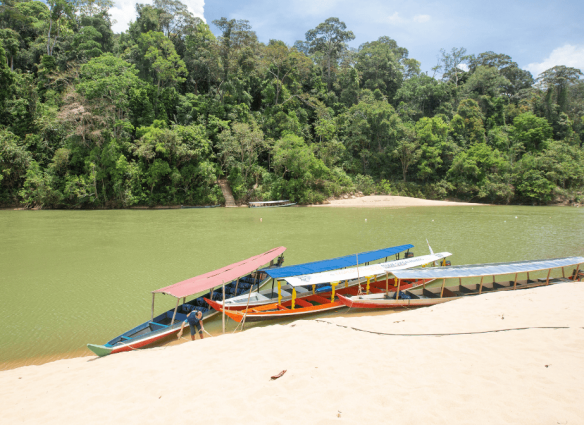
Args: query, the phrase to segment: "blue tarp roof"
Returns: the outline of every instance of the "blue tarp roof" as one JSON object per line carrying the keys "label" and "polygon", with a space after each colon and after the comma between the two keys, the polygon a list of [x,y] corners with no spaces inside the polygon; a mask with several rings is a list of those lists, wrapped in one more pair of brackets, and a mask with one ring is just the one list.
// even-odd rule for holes
{"label": "blue tarp roof", "polygon": [[[348,267],[352,267],[357,265],[356,260],[357,253],[345,256],[331,259],[285,267],[270,269],[263,269],[270,277],[275,278],[289,277],[294,276],[321,272]],[[358,253],[359,264],[370,262],[399,253],[414,247],[412,244],[407,244],[373,251]]]}
{"label": "blue tarp roof", "polygon": [[584,262],[584,257],[567,257],[555,259],[511,262],[507,263],[497,263],[443,267],[434,267],[417,269],[399,270],[392,272],[398,279],[433,279],[474,277],[498,275],[531,272],[555,268],[571,266]]}

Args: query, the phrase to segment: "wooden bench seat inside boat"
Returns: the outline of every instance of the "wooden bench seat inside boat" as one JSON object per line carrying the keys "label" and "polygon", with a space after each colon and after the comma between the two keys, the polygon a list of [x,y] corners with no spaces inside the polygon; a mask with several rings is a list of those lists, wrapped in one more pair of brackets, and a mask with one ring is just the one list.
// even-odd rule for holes
{"label": "wooden bench seat inside boat", "polygon": [[506,288],[513,287],[514,283],[514,281],[503,281],[499,282],[496,282],[493,284],[496,289]]}
{"label": "wooden bench seat inside boat", "polygon": [[457,294],[447,287],[444,287],[443,292],[442,294],[444,298],[449,297],[457,297]]}
{"label": "wooden bench seat inside boat", "polygon": [[429,298],[439,298],[440,296],[440,288],[424,288],[423,291],[423,295]]}

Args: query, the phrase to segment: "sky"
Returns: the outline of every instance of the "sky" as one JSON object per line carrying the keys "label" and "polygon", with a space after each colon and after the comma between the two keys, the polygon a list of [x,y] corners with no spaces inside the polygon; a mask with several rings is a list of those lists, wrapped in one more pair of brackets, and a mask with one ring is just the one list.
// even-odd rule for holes
{"label": "sky", "polygon": [[[408,2],[391,0],[288,0],[283,2],[271,0],[182,0],[194,14],[203,18],[208,23],[214,33],[218,34],[217,28],[212,25],[212,20],[223,18],[248,20],[262,42],[267,42],[271,39],[279,39],[291,45],[297,40],[304,40],[306,31],[315,27],[329,17],[338,17],[357,37],[349,45],[356,48],[362,43],[375,40],[382,36],[388,36],[396,40],[399,46],[409,49],[410,57],[421,61],[422,70],[431,72],[431,68],[436,65],[440,49],[466,48],[468,54],[477,54],[488,51],[507,54],[523,68],[529,70],[536,78],[539,73],[556,65],[566,65],[584,70],[584,1],[564,0],[547,1],[535,0],[493,0],[487,1],[465,0],[412,0]],[[112,15],[119,22],[113,27],[116,32],[124,31],[131,19],[135,19],[135,0],[117,0]]]}

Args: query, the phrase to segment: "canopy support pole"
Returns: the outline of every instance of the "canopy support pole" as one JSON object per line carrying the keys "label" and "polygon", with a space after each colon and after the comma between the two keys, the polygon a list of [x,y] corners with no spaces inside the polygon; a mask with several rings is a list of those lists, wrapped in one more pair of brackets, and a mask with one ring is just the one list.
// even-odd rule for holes
{"label": "canopy support pole", "polygon": [[152,302],[151,317],[151,321],[153,321],[154,315],[155,296],[155,293],[152,293]]}
{"label": "canopy support pole", "polygon": [[223,297],[222,314],[222,331],[224,335],[225,333],[225,284],[223,279],[222,284],[222,293]]}
{"label": "canopy support pole", "polygon": [[441,290],[440,298],[443,298],[443,294],[445,285],[446,278],[444,278],[443,281],[442,285]]}
{"label": "canopy support pole", "polygon": [[236,282],[235,292],[234,296],[237,296],[237,291],[240,278],[238,278]]}
{"label": "canopy support pole", "polygon": [[515,290],[516,288],[518,276],[518,273],[516,273],[515,276],[513,288]]}
{"label": "canopy support pole", "polygon": [[294,310],[295,308],[296,291],[295,287],[293,287],[292,292],[291,309]]}
{"label": "canopy support pole", "polygon": [[348,280],[345,280],[345,288],[348,288]]}
{"label": "canopy support pole", "polygon": [[272,285],[271,294],[270,298],[273,298],[274,292],[274,290],[275,278],[272,278]]}
{"label": "canopy support pole", "polygon": [[481,276],[480,284],[479,289],[479,294],[482,294],[483,282],[483,280],[484,276]]}
{"label": "canopy support pole", "polygon": [[278,305],[281,305],[281,301],[282,297],[281,292],[281,281],[279,280],[277,281],[278,285]]}
{"label": "canopy support pole", "polygon": [[578,264],[575,272],[573,280],[575,281],[580,280],[578,277],[579,274],[580,264]]}
{"label": "canopy support pole", "polygon": [[251,287],[250,290],[248,294],[248,298],[246,307],[242,323],[242,332],[244,329],[245,323],[248,312],[249,305],[252,289]]}
{"label": "canopy support pole", "polygon": [[389,296],[389,283],[388,272],[386,272],[386,296]]}
{"label": "canopy support pole", "polygon": [[562,277],[565,278],[565,269],[566,268],[562,267]]}
{"label": "canopy support pole", "polygon": [[314,296],[315,293],[316,285],[312,285],[312,293]]}
{"label": "canopy support pole", "polygon": [[547,277],[546,280],[546,286],[549,285],[549,280],[551,272],[551,267],[548,271]]}
{"label": "canopy support pole", "polygon": [[529,276],[529,272],[527,272],[527,282],[528,284],[530,279]]}
{"label": "canopy support pole", "polygon": [[336,285],[340,283],[340,281],[338,282],[331,282],[331,289],[332,287],[331,296],[331,303],[335,302],[334,301],[335,293],[335,289]]}
{"label": "canopy support pole", "polygon": [[358,294],[360,295],[362,294],[362,290],[360,281],[359,270],[358,254],[357,252],[356,257],[357,274]]}
{"label": "canopy support pole", "polygon": [[370,282],[371,278],[369,277],[367,277],[366,293],[368,296],[370,289]]}
{"label": "canopy support pole", "polygon": [[177,311],[180,300],[180,298],[177,298],[176,307],[175,307],[171,323],[170,327],[171,326],[174,324],[175,318]]}
{"label": "canopy support pole", "polygon": [[399,294],[401,283],[401,279],[398,279],[397,286],[396,296],[396,300],[400,299],[399,298]]}

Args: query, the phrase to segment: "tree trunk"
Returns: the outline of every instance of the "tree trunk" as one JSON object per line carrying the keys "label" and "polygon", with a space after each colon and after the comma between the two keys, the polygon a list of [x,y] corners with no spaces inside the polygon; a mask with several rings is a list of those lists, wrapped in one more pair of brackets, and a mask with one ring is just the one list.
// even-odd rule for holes
{"label": "tree trunk", "polygon": [[52,27],[52,18],[50,18],[50,23],[48,33],[47,50],[47,55],[50,56],[51,56],[50,48],[50,44]]}

